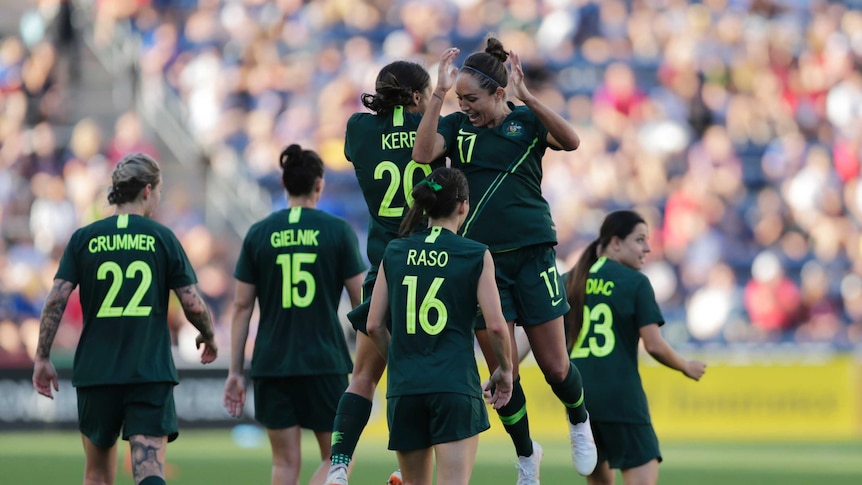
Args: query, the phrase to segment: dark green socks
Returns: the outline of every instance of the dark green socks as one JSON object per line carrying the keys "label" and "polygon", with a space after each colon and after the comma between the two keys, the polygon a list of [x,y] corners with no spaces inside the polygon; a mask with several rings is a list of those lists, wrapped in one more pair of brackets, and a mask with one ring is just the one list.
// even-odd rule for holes
{"label": "dark green socks", "polygon": [[166,481],[160,477],[154,476],[150,476],[145,478],[140,482],[140,485],[166,485]]}
{"label": "dark green socks", "polygon": [[531,456],[533,452],[532,440],[530,435],[526,404],[526,400],[523,389],[520,383],[520,376],[513,383],[513,389],[512,396],[507,405],[497,410],[498,415],[506,431],[510,435],[518,456]]}
{"label": "dark green socks", "polygon": [[356,394],[345,392],[339,402],[333,427],[331,457],[333,465],[341,464],[349,465],[361,434],[368,422],[372,408],[372,402]]}
{"label": "dark green socks", "polygon": [[587,411],[584,402],[584,395],[581,375],[575,366],[570,362],[569,372],[566,378],[561,382],[556,384],[550,383],[552,390],[555,394],[566,407],[569,419],[571,423],[576,424],[587,421]]}

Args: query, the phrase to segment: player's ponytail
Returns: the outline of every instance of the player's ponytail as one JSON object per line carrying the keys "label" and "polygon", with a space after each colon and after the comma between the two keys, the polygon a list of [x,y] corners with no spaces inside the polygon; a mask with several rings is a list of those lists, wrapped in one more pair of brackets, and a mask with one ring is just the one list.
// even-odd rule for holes
{"label": "player's ponytail", "polygon": [[468,199],[469,191],[466,178],[462,172],[456,168],[442,167],[435,170],[427,177],[415,185],[412,191],[413,204],[402,222],[399,232],[402,237],[411,234],[424,216],[433,219],[445,218],[451,216],[461,202]]}
{"label": "player's ponytail", "polygon": [[383,67],[378,74],[374,94],[363,93],[361,97],[362,104],[371,111],[377,114],[391,113],[396,106],[412,106],[414,92],[423,92],[430,84],[430,76],[426,70],[418,64],[407,61],[395,61]]}

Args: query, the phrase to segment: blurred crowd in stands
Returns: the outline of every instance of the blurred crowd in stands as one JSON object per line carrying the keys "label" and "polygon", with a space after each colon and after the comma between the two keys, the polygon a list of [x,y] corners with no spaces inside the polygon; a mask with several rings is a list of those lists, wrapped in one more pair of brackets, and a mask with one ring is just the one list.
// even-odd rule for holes
{"label": "blurred crowd in stands", "polygon": [[[579,151],[547,152],[544,191],[558,227],[560,267],[566,271],[595,234],[605,212],[620,208],[638,209],[650,221],[652,254],[647,269],[666,317],[665,336],[675,344],[712,347],[772,343],[820,343],[839,349],[862,348],[862,185],[859,180],[862,144],[862,1],[790,0],[447,0],[140,0],[125,2],[89,0],[90,44],[97,50],[131,34],[138,41],[138,94],[148,103],[181,102],[186,126],[207,157],[209,169],[229,177],[250,177],[271,193],[273,209],[285,205],[279,182],[278,153],[289,142],[316,148],[326,160],[328,184],[321,207],[349,220],[364,240],[367,215],[342,146],[347,117],[363,109],[359,95],[372,89],[378,69],[393,59],[410,59],[424,64],[435,78],[439,52],[454,44],[463,58],[483,48],[489,32],[521,55],[530,89],[575,124],[583,141]],[[0,357],[16,354],[25,362],[33,354],[40,310],[65,242],[74,229],[106,213],[104,188],[113,163],[135,144],[148,148],[134,112],[121,115],[113,133],[103,133],[86,119],[75,121],[68,143],[57,143],[51,125],[62,121],[64,84],[75,81],[74,69],[58,70],[59,35],[28,39],[23,29],[0,39],[0,249]],[[162,203],[159,218],[178,232],[198,271],[202,289],[213,306],[223,346],[227,343],[235,246],[203,225],[198,209],[179,190]],[[57,346],[74,345],[81,311],[70,307]],[[458,109],[453,95],[443,113]]]}

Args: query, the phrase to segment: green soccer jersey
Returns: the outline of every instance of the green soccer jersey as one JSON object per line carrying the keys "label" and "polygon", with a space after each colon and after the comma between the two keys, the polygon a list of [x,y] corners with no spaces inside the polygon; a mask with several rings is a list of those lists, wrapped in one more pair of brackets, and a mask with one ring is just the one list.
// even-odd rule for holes
{"label": "green soccer jersey", "polygon": [[470,214],[461,229],[463,235],[488,245],[493,253],[544,243],[556,243],[556,232],[548,204],[542,194],[542,158],[547,146],[546,139],[548,131],[527,107],[510,104],[512,111],[500,126],[490,128],[473,126],[464,112],[451,113],[441,120],[437,130],[445,139],[448,155],[452,161],[452,166],[461,169],[467,178],[470,186]]}
{"label": "green soccer jersey", "polygon": [[481,390],[473,346],[473,321],[478,303],[476,294],[486,246],[459,236],[436,225],[405,238],[393,240],[386,249],[383,265],[386,274],[392,319],[391,340],[388,356],[388,380],[387,397],[440,392],[457,393],[481,397]]}
{"label": "green soccer jersey", "polygon": [[253,378],[335,374],[345,374],[352,371],[352,364],[337,312],[345,280],[360,274],[366,269],[361,257],[355,233],[344,220],[315,209],[294,207],[275,212],[252,226],[244,239],[234,275],[237,280],[256,286],[260,310],[260,319],[253,353],[250,373]]}
{"label": "green soccer jersey", "polygon": [[181,245],[170,229],[146,217],[135,215],[121,214],[98,221],[77,230],[72,236],[65,250],[55,277],[80,286],[80,297],[84,318],[84,325],[74,358],[72,381],[75,386],[86,386],[156,382],[179,382],[172,357],[167,315],[170,290],[196,284],[196,276]]}
{"label": "green soccer jersey", "polygon": [[371,217],[369,221],[367,255],[372,267],[378,267],[386,245],[396,237],[402,220],[412,202],[412,189],[416,183],[431,173],[433,169],[443,165],[443,159],[427,165],[419,164],[412,160],[412,151],[416,134],[422,115],[408,112],[401,106],[396,106],[392,114],[378,115],[367,113],[357,113],[351,116],[347,124],[344,150],[346,158],[353,163],[354,169]]}
{"label": "green soccer jersey", "polygon": [[639,331],[641,327],[656,323],[663,326],[664,320],[655,298],[653,289],[647,277],[640,272],[603,256],[590,269],[587,281],[583,325],[570,356],[581,373],[585,390],[585,403],[590,412],[591,419],[602,422],[647,424],[651,422],[646,398],[638,370],[638,353]]}

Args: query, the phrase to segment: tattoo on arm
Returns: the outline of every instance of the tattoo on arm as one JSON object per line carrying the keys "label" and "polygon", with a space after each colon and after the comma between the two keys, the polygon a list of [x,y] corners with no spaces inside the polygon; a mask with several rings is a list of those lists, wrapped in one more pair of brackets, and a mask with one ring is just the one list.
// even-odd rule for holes
{"label": "tattoo on arm", "polygon": [[190,285],[175,290],[182,306],[185,316],[190,322],[205,338],[209,339],[213,337],[214,333],[211,317],[207,306],[198,293],[194,285]]}
{"label": "tattoo on arm", "polygon": [[41,316],[39,336],[38,344],[36,354],[37,358],[49,358],[51,347],[57,332],[64,311],[71,293],[76,286],[72,283],[64,280],[56,279],[49,293]]}
{"label": "tattoo on arm", "polygon": [[164,450],[166,443],[166,437],[154,437],[142,435],[135,435],[130,438],[132,469],[136,485],[146,477],[153,476],[164,477]]}

